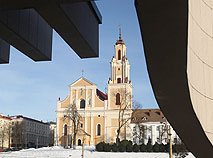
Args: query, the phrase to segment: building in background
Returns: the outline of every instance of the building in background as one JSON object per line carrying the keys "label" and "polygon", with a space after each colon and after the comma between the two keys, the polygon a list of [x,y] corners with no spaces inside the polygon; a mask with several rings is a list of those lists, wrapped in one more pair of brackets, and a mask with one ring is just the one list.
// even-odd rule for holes
{"label": "building in background", "polygon": [[[178,135],[176,133],[167,121],[160,109],[135,109],[137,110],[133,110],[132,115],[131,125],[133,130],[133,143],[141,144],[145,144],[147,143],[149,139],[151,139],[151,143],[154,144],[157,142],[157,143],[161,144],[161,143],[165,144],[169,142],[169,133],[171,132],[172,136],[172,142],[176,144],[179,139]],[[170,130],[169,128],[171,128],[171,131]]]}
{"label": "building in background", "polygon": [[49,130],[50,128],[49,133],[49,146],[53,146],[57,145],[56,136],[56,122],[51,121],[49,122],[45,122],[49,124]]}
{"label": "building in background", "polygon": [[1,113],[0,116],[0,148],[2,148],[2,149],[10,147],[10,143],[11,129],[11,118],[6,116],[3,116]]}
{"label": "building in background", "polygon": [[70,85],[69,86],[69,93],[66,99],[62,101],[59,99],[57,103],[57,142],[61,145],[65,146],[70,144],[73,137],[72,121],[66,118],[66,109],[70,109],[71,105],[76,105],[77,109],[79,113],[82,117],[79,131],[77,135],[77,145],[81,145],[83,140],[83,135],[82,130],[87,134],[85,144],[89,144],[94,145],[102,141],[106,142],[111,143],[116,141],[116,136],[118,129],[119,125],[118,121],[120,108],[125,109],[124,112],[123,121],[127,123],[120,128],[120,139],[132,139],[132,129],[128,126],[130,123],[130,119],[132,111],[132,85],[130,79],[130,65],[128,60],[126,56],[126,47],[123,40],[121,38],[121,31],[118,39],[115,45],[115,54],[112,59],[111,64],[111,76],[108,82],[108,95],[98,90],[97,86],[83,77],[82,77]]}
{"label": "building in background", "polygon": [[41,121],[36,120],[31,118],[25,117],[21,115],[17,115],[15,116],[10,116],[10,117],[12,120],[12,133],[11,146],[16,147],[40,147],[49,146],[49,135],[50,133],[49,124]]}

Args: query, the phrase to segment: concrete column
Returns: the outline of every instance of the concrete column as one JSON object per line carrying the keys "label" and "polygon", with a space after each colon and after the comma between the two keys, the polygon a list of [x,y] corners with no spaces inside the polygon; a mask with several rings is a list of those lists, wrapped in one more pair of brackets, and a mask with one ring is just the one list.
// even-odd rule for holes
{"label": "concrete column", "polygon": [[10,49],[10,45],[6,42],[4,40],[0,39],[0,64],[5,63],[9,63],[9,57]]}

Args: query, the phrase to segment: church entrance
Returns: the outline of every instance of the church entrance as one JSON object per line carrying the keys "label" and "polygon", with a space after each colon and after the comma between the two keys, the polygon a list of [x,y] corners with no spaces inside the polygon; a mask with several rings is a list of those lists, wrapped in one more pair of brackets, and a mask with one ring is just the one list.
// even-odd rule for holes
{"label": "church entrance", "polygon": [[78,146],[81,146],[81,141],[82,140],[78,139]]}

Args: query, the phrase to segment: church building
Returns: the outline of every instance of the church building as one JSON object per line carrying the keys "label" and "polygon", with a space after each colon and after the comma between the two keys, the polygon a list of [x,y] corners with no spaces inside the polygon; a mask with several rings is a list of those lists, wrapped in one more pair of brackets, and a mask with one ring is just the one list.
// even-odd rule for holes
{"label": "church building", "polygon": [[[108,82],[108,89],[107,94],[100,91],[95,84],[82,77],[77,80],[73,83],[69,85],[69,92],[67,97],[62,101],[59,99],[57,103],[57,139],[58,145],[64,145],[62,146],[70,145],[73,137],[73,130],[72,121],[66,117],[65,111],[72,105],[76,105],[78,112],[81,116],[81,121],[79,125],[79,132],[77,133],[76,142],[77,145],[81,145],[84,138],[84,144],[91,145],[95,145],[100,142],[104,141],[108,143],[115,143],[118,129],[120,132],[119,139],[121,140],[125,139],[132,140],[132,131],[130,126],[132,109],[132,85],[130,79],[130,65],[128,60],[126,56],[126,47],[124,42],[121,38],[121,31],[119,37],[115,45],[115,54],[112,59],[111,63],[111,76]],[[120,131],[118,127],[121,127]]]}

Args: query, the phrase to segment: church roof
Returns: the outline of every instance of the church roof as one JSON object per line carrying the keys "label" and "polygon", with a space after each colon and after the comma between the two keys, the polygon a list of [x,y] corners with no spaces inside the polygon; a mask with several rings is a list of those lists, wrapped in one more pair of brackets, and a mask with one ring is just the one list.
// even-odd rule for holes
{"label": "church roof", "polygon": [[108,99],[107,95],[102,92],[98,89],[96,89],[96,93],[98,97],[99,95],[99,98],[103,101]]}
{"label": "church roof", "polygon": [[133,110],[131,119],[131,123],[138,123],[153,122],[165,122],[166,120],[166,119],[160,109],[137,109]]}
{"label": "church roof", "polygon": [[84,83],[87,83],[89,85],[96,85],[94,84],[85,78],[83,77],[80,78],[76,80],[76,81],[69,85],[71,86],[75,86],[78,82],[82,80],[86,82]]}

